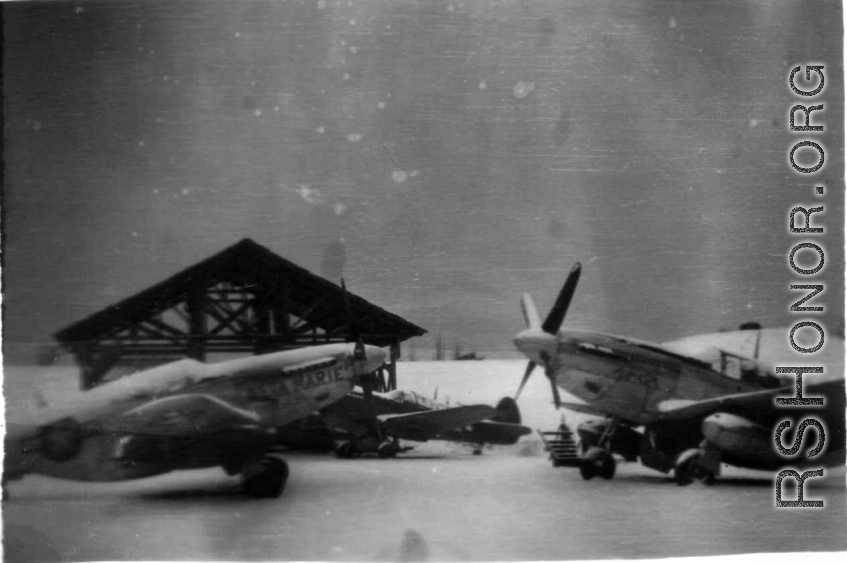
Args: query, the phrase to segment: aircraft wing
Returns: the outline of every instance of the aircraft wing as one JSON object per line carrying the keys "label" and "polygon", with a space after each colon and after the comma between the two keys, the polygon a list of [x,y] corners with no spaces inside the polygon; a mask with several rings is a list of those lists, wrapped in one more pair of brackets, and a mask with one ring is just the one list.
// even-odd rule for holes
{"label": "aircraft wing", "polygon": [[585,414],[596,416],[604,417],[608,416],[608,413],[595,408],[588,404],[584,403],[561,402],[560,406],[566,409]]}
{"label": "aircraft wing", "polygon": [[314,359],[310,361],[303,362],[296,364],[286,366],[282,369],[283,375],[292,375],[309,371],[317,370],[321,368],[327,368],[336,365],[338,362],[337,358],[326,356],[326,357]]}
{"label": "aircraft wing", "polygon": [[[667,420],[678,420],[704,416],[723,409],[729,408],[757,414],[759,418],[777,418],[791,412],[788,407],[776,405],[775,399],[779,397],[795,397],[796,389],[792,386],[730,395],[698,401],[670,400],[660,402],[657,406],[661,416]],[[843,405],[845,389],[844,379],[804,384],[803,396],[808,398],[821,396],[826,397],[830,404],[834,401],[839,402]]]}
{"label": "aircraft wing", "polygon": [[115,429],[110,422],[109,429],[130,433],[172,436],[183,436],[210,433],[240,425],[257,425],[262,421],[256,413],[236,407],[225,401],[212,395],[195,393],[176,395],[154,400],[124,413],[114,421]]}
{"label": "aircraft wing", "polygon": [[404,439],[423,441],[436,438],[443,433],[453,429],[473,424],[492,417],[496,410],[488,405],[471,405],[401,414],[380,415],[378,418],[385,433]]}

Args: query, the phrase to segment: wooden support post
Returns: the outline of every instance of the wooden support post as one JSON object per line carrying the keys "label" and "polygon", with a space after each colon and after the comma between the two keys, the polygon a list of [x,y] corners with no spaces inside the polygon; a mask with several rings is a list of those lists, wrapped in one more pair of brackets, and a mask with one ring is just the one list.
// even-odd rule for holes
{"label": "wooden support post", "polygon": [[75,344],[72,348],[72,353],[77,363],[80,367],[80,389],[84,391],[93,388],[97,382],[97,377],[94,371],[93,360],[89,346],[82,344]]}
{"label": "wooden support post", "polygon": [[390,347],[390,360],[387,365],[387,369],[389,374],[388,385],[389,390],[395,390],[397,387],[397,360],[400,356],[400,344],[399,339],[395,338]]}
{"label": "wooden support post", "polygon": [[200,289],[193,292],[188,298],[186,305],[189,318],[189,339],[187,352],[187,356],[196,360],[201,361],[205,361],[205,341],[207,334],[207,320],[205,308],[206,304],[206,297],[204,289]]}
{"label": "wooden support post", "polygon": [[286,346],[292,344],[290,332],[290,285],[287,279],[280,280],[281,286],[279,293],[279,297],[274,301],[273,306],[274,332],[278,337],[279,349],[283,349]]}
{"label": "wooden support post", "polygon": [[73,353],[77,362],[80,366],[80,386],[81,390],[88,390],[99,385],[103,378],[115,365],[119,360],[121,355],[119,349],[108,350],[95,353],[92,349],[91,343],[84,343],[73,346]]}
{"label": "wooden support post", "polygon": [[253,313],[256,319],[254,327],[254,354],[261,354],[269,352],[273,349],[271,330],[271,307],[269,301],[268,292],[267,288],[262,286],[258,288],[256,295],[253,300]]}

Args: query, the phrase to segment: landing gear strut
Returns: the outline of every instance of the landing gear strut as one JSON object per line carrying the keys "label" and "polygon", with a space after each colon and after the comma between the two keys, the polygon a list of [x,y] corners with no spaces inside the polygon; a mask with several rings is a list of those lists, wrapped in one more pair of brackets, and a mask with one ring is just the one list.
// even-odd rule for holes
{"label": "landing gear strut", "polygon": [[616,470],[616,462],[611,452],[611,441],[620,423],[616,419],[612,419],[598,441],[596,445],[584,449],[580,465],[580,474],[584,480],[590,480],[597,476],[610,481],[614,477]]}
{"label": "landing gear strut", "polygon": [[616,469],[616,463],[611,453],[599,447],[593,447],[588,450],[586,455],[580,462],[580,474],[584,480],[592,480],[596,475],[604,479],[609,480],[614,477]]}

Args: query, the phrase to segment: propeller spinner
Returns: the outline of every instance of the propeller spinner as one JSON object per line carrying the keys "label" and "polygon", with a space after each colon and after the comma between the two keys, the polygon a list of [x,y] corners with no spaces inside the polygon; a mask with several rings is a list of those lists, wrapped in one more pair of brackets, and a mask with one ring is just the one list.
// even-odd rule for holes
{"label": "propeller spinner", "polygon": [[569,274],[552,308],[542,324],[540,318],[531,297],[527,294],[522,295],[521,308],[528,328],[515,336],[514,341],[515,346],[530,359],[515,397],[517,400],[535,368],[540,363],[543,367],[551,385],[551,390],[557,410],[561,403],[560,394],[555,379],[555,372],[551,363],[555,353],[556,335],[561,327],[574,294],[581,274],[581,263],[576,263]]}

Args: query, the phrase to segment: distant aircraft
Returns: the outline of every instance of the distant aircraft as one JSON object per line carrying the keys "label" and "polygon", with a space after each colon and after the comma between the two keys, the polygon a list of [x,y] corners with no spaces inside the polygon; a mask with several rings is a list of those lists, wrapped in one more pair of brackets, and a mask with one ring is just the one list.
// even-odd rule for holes
{"label": "distant aircraft", "polygon": [[349,436],[336,450],[339,457],[348,458],[364,453],[376,453],[381,457],[394,457],[401,451],[399,439],[416,441],[441,440],[476,444],[475,454],[481,454],[481,446],[487,443],[508,445],[513,444],[522,436],[530,433],[532,429],[521,425],[520,412],[514,400],[508,397],[501,399],[496,408],[481,404],[450,406],[409,391],[397,390],[387,393],[373,393],[371,405],[364,394],[353,392],[322,410],[321,414],[327,426],[335,430],[341,430]]}
{"label": "distant aircraft", "polygon": [[352,389],[355,379],[376,370],[387,358],[383,349],[358,343],[328,344],[211,364],[185,359],[121,378],[80,394],[68,405],[42,408],[27,420],[7,422],[3,484],[4,496],[7,482],[32,473],[73,480],[112,481],[141,478],[177,470],[221,466],[230,475],[240,474],[244,491],[256,497],[278,497],[283,491],[289,472],[286,462],[274,453],[276,428],[306,416],[342,398]]}
{"label": "distant aircraft", "polygon": [[[581,264],[575,264],[549,314],[542,324],[530,295],[524,293],[521,303],[527,329],[514,336],[514,345],[530,360],[519,388],[517,398],[536,365],[542,365],[550,381],[555,405],[606,419],[581,424],[577,430],[582,446],[579,465],[582,477],[588,480],[597,475],[610,480],[615,474],[615,452],[631,459],[637,456],[645,466],[666,473],[673,469],[676,482],[685,486],[697,479],[710,484],[720,473],[721,463],[756,469],[771,470],[791,466],[844,464],[844,431],[845,385],[842,373],[816,382],[817,375],[806,375],[803,397],[825,397],[825,406],[803,410],[775,404],[776,397],[795,397],[795,376],[791,374],[781,379],[768,372],[762,361],[718,350],[713,363],[683,355],[662,346],[619,336],[561,328],[581,272]],[[803,415],[820,420],[826,426],[826,444],[820,456],[809,458],[800,453],[790,459],[779,453],[774,446],[775,427],[783,420],[792,419],[791,430],[785,432],[785,440],[796,433]],[[581,403],[562,403],[558,387],[585,401]]]}

